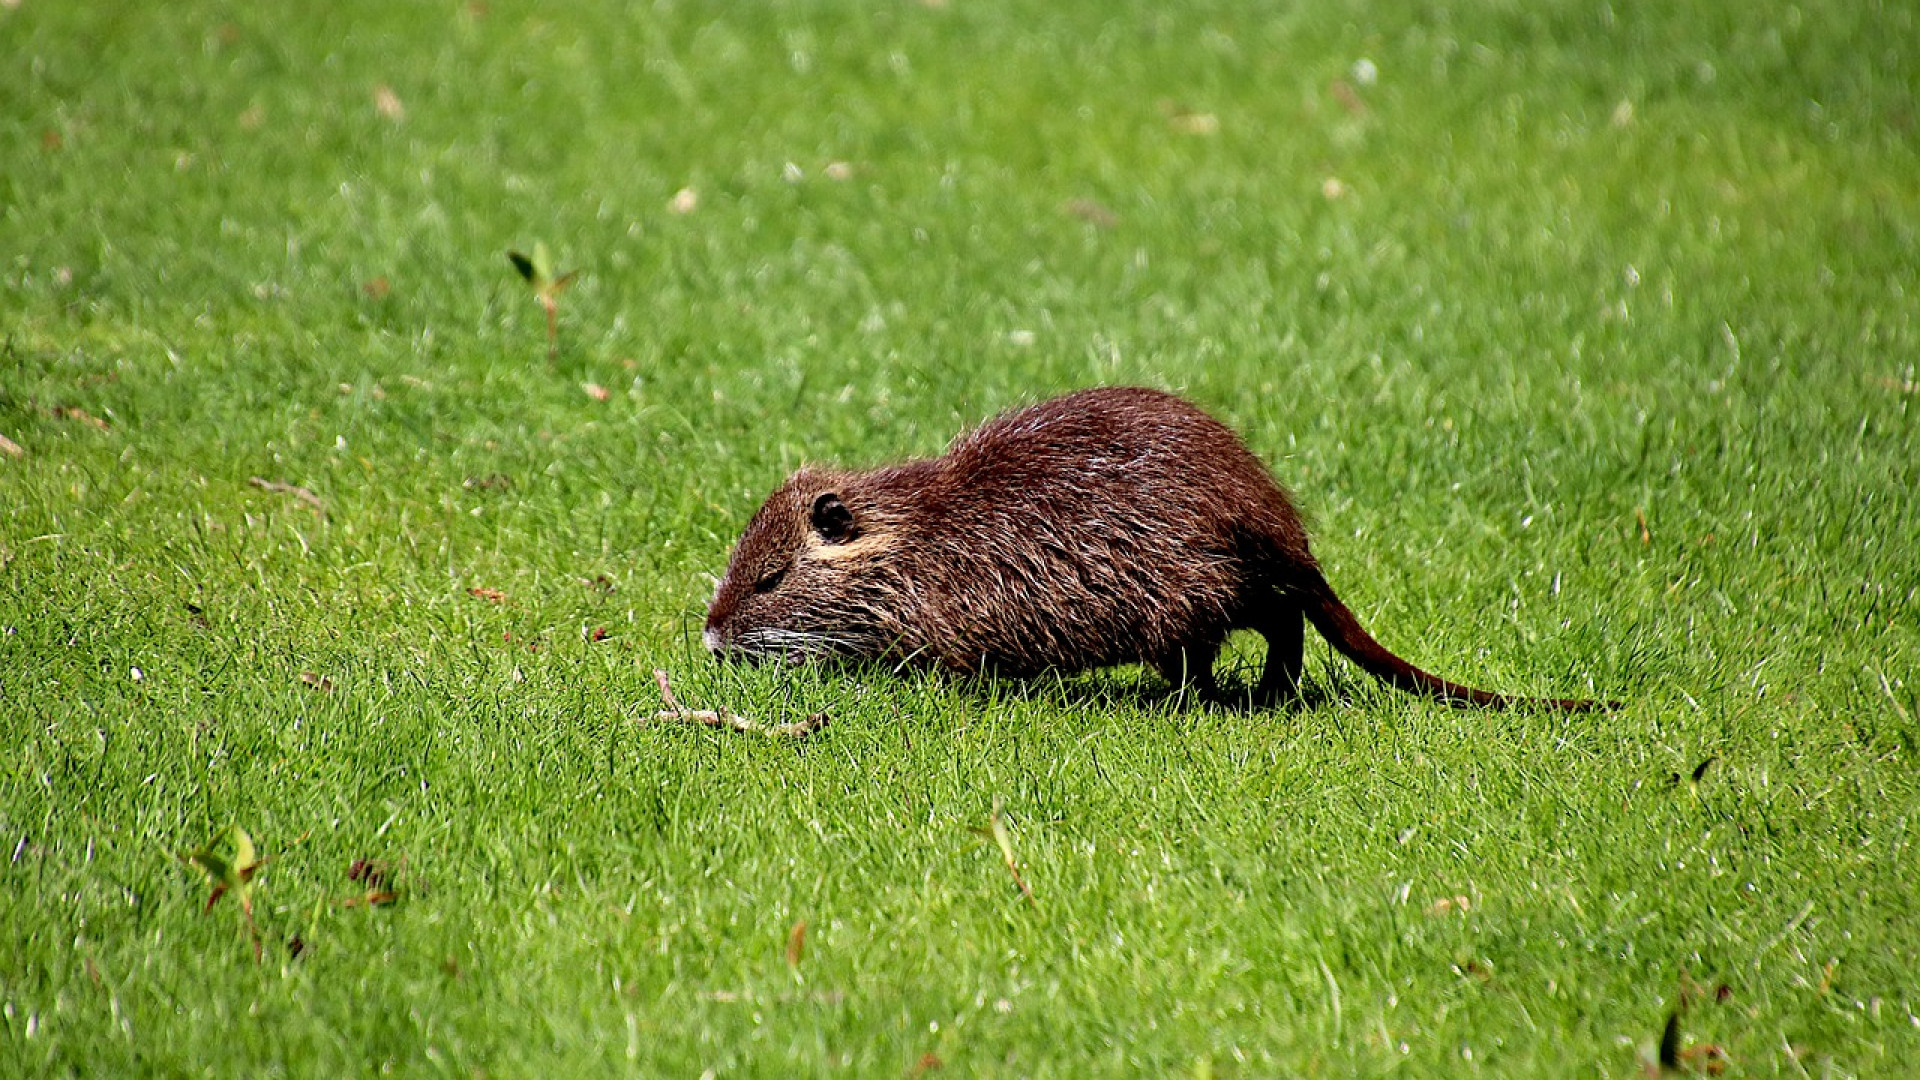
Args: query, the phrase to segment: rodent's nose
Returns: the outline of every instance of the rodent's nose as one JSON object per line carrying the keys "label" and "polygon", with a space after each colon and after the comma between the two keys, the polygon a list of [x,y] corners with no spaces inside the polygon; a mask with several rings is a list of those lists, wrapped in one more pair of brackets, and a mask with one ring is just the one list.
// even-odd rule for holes
{"label": "rodent's nose", "polygon": [[724,643],[722,637],[715,628],[709,627],[703,631],[703,643],[709,652],[718,655],[724,650]]}

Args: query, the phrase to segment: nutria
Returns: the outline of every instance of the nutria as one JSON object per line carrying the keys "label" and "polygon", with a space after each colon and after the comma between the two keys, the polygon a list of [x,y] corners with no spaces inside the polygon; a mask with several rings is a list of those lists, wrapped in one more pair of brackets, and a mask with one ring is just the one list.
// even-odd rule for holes
{"label": "nutria", "polygon": [[803,467],[765,501],[738,542],[709,610],[703,641],[723,656],[798,660],[831,655],[931,663],[956,671],[1022,676],[1142,661],[1173,682],[1216,696],[1212,664],[1229,631],[1252,628],[1266,637],[1269,651],[1255,695],[1264,702],[1295,694],[1303,664],[1303,617],[1361,668],[1395,687],[1455,703],[1497,707],[1530,704],[1569,710],[1594,709],[1596,701],[1516,698],[1463,686],[1425,672],[1387,650],[1363,629],[1322,575],[1290,497],[1230,429],[1172,394],[1141,388],[1087,389],[1004,415],[957,439],[945,456],[858,472]]}

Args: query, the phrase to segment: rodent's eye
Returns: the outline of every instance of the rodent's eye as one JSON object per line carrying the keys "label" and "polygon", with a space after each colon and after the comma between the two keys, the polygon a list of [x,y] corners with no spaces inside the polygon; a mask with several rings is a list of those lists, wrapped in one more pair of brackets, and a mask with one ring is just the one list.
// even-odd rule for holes
{"label": "rodent's eye", "polygon": [[789,567],[784,566],[763,575],[754,583],[753,590],[756,594],[770,592],[778,586],[786,574]]}

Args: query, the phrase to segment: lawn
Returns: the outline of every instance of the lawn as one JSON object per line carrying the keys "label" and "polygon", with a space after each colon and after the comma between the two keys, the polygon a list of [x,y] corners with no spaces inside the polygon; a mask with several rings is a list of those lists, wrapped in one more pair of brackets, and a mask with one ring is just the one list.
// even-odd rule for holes
{"label": "lawn", "polygon": [[[1542,1075],[1908,1075],[1920,1066],[1920,16],[1902,3],[1141,3],[841,2],[126,4],[4,0],[0,36],[0,1076],[568,1077]],[[1380,640],[1430,671],[1506,692],[1620,699],[1609,715],[1458,710],[1379,688],[1309,635],[1309,703],[1269,712],[1199,707],[1135,668],[1022,682],[712,663],[697,631],[731,543],[766,493],[803,461],[861,465],[931,453],[993,413],[1075,387],[1130,382],[1179,390],[1238,429],[1305,506],[1328,577]],[[830,724],[802,740],[659,721],[658,668],[687,706]],[[549,322],[506,253],[540,248],[572,279]],[[1260,641],[1230,646],[1230,678],[1257,672]],[[257,869],[237,871],[233,825],[250,837]]]}

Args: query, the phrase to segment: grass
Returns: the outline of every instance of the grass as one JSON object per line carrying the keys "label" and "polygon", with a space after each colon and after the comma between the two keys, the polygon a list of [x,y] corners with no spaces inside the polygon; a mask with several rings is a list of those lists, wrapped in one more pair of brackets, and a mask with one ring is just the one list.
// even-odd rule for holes
{"label": "grass", "polygon": [[[1230,4],[534,4],[66,5],[30,0],[0,8],[0,431],[23,452],[0,456],[0,1073],[11,1075],[912,1076],[1645,1075],[1677,1004],[1683,1069],[1749,1075],[1902,1075],[1920,1058],[1920,722],[1920,455],[1914,365],[1920,350],[1920,28],[1900,4]],[[1240,429],[1309,507],[1330,578],[1383,641],[1437,672],[1502,690],[1623,698],[1609,717],[1458,712],[1380,691],[1314,645],[1315,708],[1250,714],[1191,709],[1137,670],[1020,684],[714,667],[694,633],[730,543],[763,494],[802,460],[866,463],[930,452],[993,411],[1079,385],[1128,382],[1179,388]],[[658,666],[687,701],[781,721],[825,709],[833,726],[802,743],[651,723]],[[238,822],[267,858],[251,886],[260,957],[237,908],[180,858]],[[578,279],[560,300],[558,354],[548,361],[545,316],[504,255],[543,242]],[[983,837],[998,799],[1032,904]],[[369,907],[350,867],[384,862],[398,902]]]}

